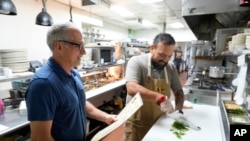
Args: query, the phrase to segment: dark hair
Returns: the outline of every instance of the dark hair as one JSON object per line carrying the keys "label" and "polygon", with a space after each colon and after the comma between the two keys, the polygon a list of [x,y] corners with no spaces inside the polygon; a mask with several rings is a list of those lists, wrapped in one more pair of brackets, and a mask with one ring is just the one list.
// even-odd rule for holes
{"label": "dark hair", "polygon": [[173,37],[171,37],[173,36],[167,33],[159,33],[154,39],[153,43],[154,45],[158,45],[158,43],[162,42],[167,45],[175,45],[175,41]]}

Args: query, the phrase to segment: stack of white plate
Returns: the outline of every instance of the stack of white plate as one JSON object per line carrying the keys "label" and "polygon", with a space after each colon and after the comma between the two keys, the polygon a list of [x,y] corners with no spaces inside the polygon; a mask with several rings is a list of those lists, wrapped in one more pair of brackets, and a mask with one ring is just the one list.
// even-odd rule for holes
{"label": "stack of white plate", "polygon": [[247,49],[250,49],[250,35],[245,37],[247,38],[246,39],[245,44]]}
{"label": "stack of white plate", "polygon": [[1,62],[3,67],[8,67],[13,70],[11,71],[15,73],[20,72],[24,72],[28,70],[29,68],[28,53],[26,49],[2,49],[1,51],[0,49]]}
{"label": "stack of white plate", "polygon": [[232,38],[232,42],[233,48],[237,50],[241,50],[245,49],[245,43],[246,35],[243,33],[239,33],[241,34],[234,35]]}

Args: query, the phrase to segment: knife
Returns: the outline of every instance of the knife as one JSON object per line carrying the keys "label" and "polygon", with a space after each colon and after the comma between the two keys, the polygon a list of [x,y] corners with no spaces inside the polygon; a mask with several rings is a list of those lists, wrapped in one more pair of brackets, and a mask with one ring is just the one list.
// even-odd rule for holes
{"label": "knife", "polygon": [[177,111],[180,113],[180,116],[177,118],[174,119],[179,122],[192,129],[196,130],[200,130],[201,128],[198,126],[197,126],[192,122],[185,117],[184,118],[184,114],[182,110]]}

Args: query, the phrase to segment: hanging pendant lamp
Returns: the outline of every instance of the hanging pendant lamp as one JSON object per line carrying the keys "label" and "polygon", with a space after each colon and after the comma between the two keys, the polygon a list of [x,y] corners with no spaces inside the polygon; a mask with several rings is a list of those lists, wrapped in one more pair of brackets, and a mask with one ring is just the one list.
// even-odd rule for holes
{"label": "hanging pendant lamp", "polygon": [[0,0],[0,14],[9,15],[17,15],[16,7],[15,7],[14,3],[10,0]]}
{"label": "hanging pendant lamp", "polygon": [[51,26],[53,24],[53,20],[49,13],[47,13],[45,2],[46,1],[42,0],[43,4],[43,7],[41,12],[37,15],[36,20],[36,24],[38,25],[47,26]]}
{"label": "hanging pendant lamp", "polygon": [[69,21],[73,23],[72,10],[71,0],[69,1],[70,9],[69,13],[70,15],[70,20]]}

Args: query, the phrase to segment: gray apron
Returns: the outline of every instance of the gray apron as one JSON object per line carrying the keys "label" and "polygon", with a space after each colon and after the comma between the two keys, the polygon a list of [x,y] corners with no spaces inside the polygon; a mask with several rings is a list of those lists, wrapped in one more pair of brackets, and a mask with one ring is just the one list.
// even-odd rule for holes
{"label": "gray apron", "polygon": [[[126,121],[125,126],[126,126],[125,131],[125,135],[126,141],[141,141],[148,131],[160,116],[164,114],[160,109],[156,102],[143,101],[143,106],[134,114]],[[156,91],[170,97],[170,86],[168,77],[166,67],[164,69],[165,79],[156,79],[151,76],[151,54],[149,54],[148,63],[148,74],[146,80],[146,85],[145,87],[151,90]]]}

